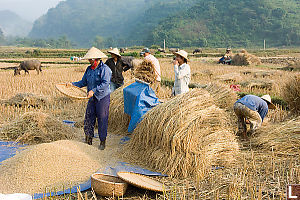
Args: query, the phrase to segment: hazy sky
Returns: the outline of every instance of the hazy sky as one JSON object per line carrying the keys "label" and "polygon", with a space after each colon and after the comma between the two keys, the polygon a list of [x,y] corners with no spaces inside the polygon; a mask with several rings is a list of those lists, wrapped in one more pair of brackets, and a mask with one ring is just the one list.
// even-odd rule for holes
{"label": "hazy sky", "polygon": [[64,0],[0,0],[0,10],[10,10],[14,12],[20,16],[25,19],[33,22],[36,19],[47,12],[48,9],[56,6],[59,2]]}

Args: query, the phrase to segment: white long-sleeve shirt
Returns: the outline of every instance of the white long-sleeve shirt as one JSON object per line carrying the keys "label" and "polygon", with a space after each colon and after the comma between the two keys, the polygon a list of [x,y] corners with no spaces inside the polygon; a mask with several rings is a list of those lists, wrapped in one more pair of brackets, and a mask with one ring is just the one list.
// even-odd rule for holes
{"label": "white long-sleeve shirt", "polygon": [[188,86],[191,78],[191,74],[190,67],[188,64],[185,63],[179,66],[177,65],[174,65],[175,79],[173,90],[173,93],[176,95],[188,92],[189,91],[189,87]]}

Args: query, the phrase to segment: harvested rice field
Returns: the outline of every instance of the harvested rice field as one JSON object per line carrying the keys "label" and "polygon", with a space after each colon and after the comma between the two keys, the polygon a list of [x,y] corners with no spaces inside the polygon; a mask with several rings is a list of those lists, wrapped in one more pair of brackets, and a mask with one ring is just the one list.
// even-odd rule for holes
{"label": "harvested rice field", "polygon": [[[99,138],[95,137],[91,146],[84,143],[83,123],[87,100],[76,100],[63,95],[55,88],[55,84],[81,80],[88,63],[87,61],[73,62],[67,57],[38,57],[44,67],[38,76],[35,70],[26,75],[23,70],[19,76],[14,76],[12,68],[25,59],[9,57],[0,57],[0,141],[15,141],[26,145],[15,156],[0,162],[0,193],[26,193],[30,194],[54,192],[65,189],[87,181],[94,172],[113,166],[120,162],[125,162],[168,175],[167,177],[151,177],[171,188],[168,192],[156,193],[130,186],[124,196],[118,199],[156,199],[160,200],[187,199],[286,199],[288,184],[300,184],[300,75],[298,70],[284,70],[297,64],[291,64],[287,54],[280,55],[280,50],[276,51],[278,55],[271,58],[266,56],[259,50],[244,51],[239,49],[233,49],[236,65],[217,64],[218,57],[190,56],[191,78],[190,91],[183,95],[171,96],[174,79],[173,55],[161,54],[159,59],[162,75],[161,87],[155,92],[161,103],[147,112],[132,134],[127,132],[130,117],[124,113],[123,89],[138,79],[155,83],[151,64],[142,62],[142,58],[135,58],[134,62],[135,70],[124,72],[125,84],[111,94],[107,143],[104,151],[99,150]],[[269,111],[260,129],[246,139],[237,135],[237,119],[233,110],[234,101],[247,94],[263,95],[268,93],[278,109]],[[50,198],[61,199],[113,199],[97,195],[90,189],[81,192]],[[75,126],[67,125],[64,120],[74,122]],[[293,54],[296,59],[300,59],[299,54]],[[203,50],[212,53],[213,49]],[[15,52],[22,51],[14,47]],[[1,47],[0,52],[6,48]]]}

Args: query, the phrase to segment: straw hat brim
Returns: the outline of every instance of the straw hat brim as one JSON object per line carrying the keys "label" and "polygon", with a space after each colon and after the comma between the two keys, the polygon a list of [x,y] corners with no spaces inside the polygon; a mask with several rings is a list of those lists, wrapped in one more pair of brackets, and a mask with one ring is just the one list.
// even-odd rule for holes
{"label": "straw hat brim", "polygon": [[55,84],[57,90],[63,94],[71,98],[82,100],[84,99],[88,99],[87,96],[87,92],[82,89],[73,85],[68,86],[67,87],[65,83]]}
{"label": "straw hat brim", "polygon": [[143,175],[130,172],[118,172],[117,175],[123,180],[137,187],[153,191],[160,192],[168,191],[171,189],[165,186],[161,183],[148,177]]}
{"label": "straw hat brim", "polygon": [[92,47],[86,54],[82,59],[84,60],[93,59],[99,59],[108,58],[103,52],[98,49],[94,47]]}
{"label": "straw hat brim", "polygon": [[271,109],[276,109],[276,107],[272,102],[265,98],[263,97],[265,96],[260,97],[268,103],[268,108]]}
{"label": "straw hat brim", "polygon": [[109,51],[107,52],[118,56],[120,57],[122,56],[118,53],[113,51]]}
{"label": "straw hat brim", "polygon": [[178,55],[188,60],[189,60],[187,56],[182,54],[179,52],[175,52],[172,54],[177,55]]}

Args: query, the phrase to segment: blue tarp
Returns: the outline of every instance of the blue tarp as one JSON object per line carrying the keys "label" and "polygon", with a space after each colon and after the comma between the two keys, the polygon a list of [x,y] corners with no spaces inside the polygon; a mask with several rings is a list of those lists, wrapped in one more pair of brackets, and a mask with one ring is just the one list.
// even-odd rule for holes
{"label": "blue tarp", "polygon": [[149,85],[144,83],[138,82],[136,82],[123,89],[124,103],[124,112],[129,115],[131,116],[131,118],[128,129],[128,132],[133,132],[137,125],[142,119],[143,115],[151,109],[160,103],[158,98],[156,97],[155,93]]}
{"label": "blue tarp", "polygon": [[20,147],[24,147],[26,145],[21,145],[15,142],[10,142],[0,141],[0,164],[1,166],[1,162],[9,158],[14,156],[16,153],[16,152],[21,150]]}

